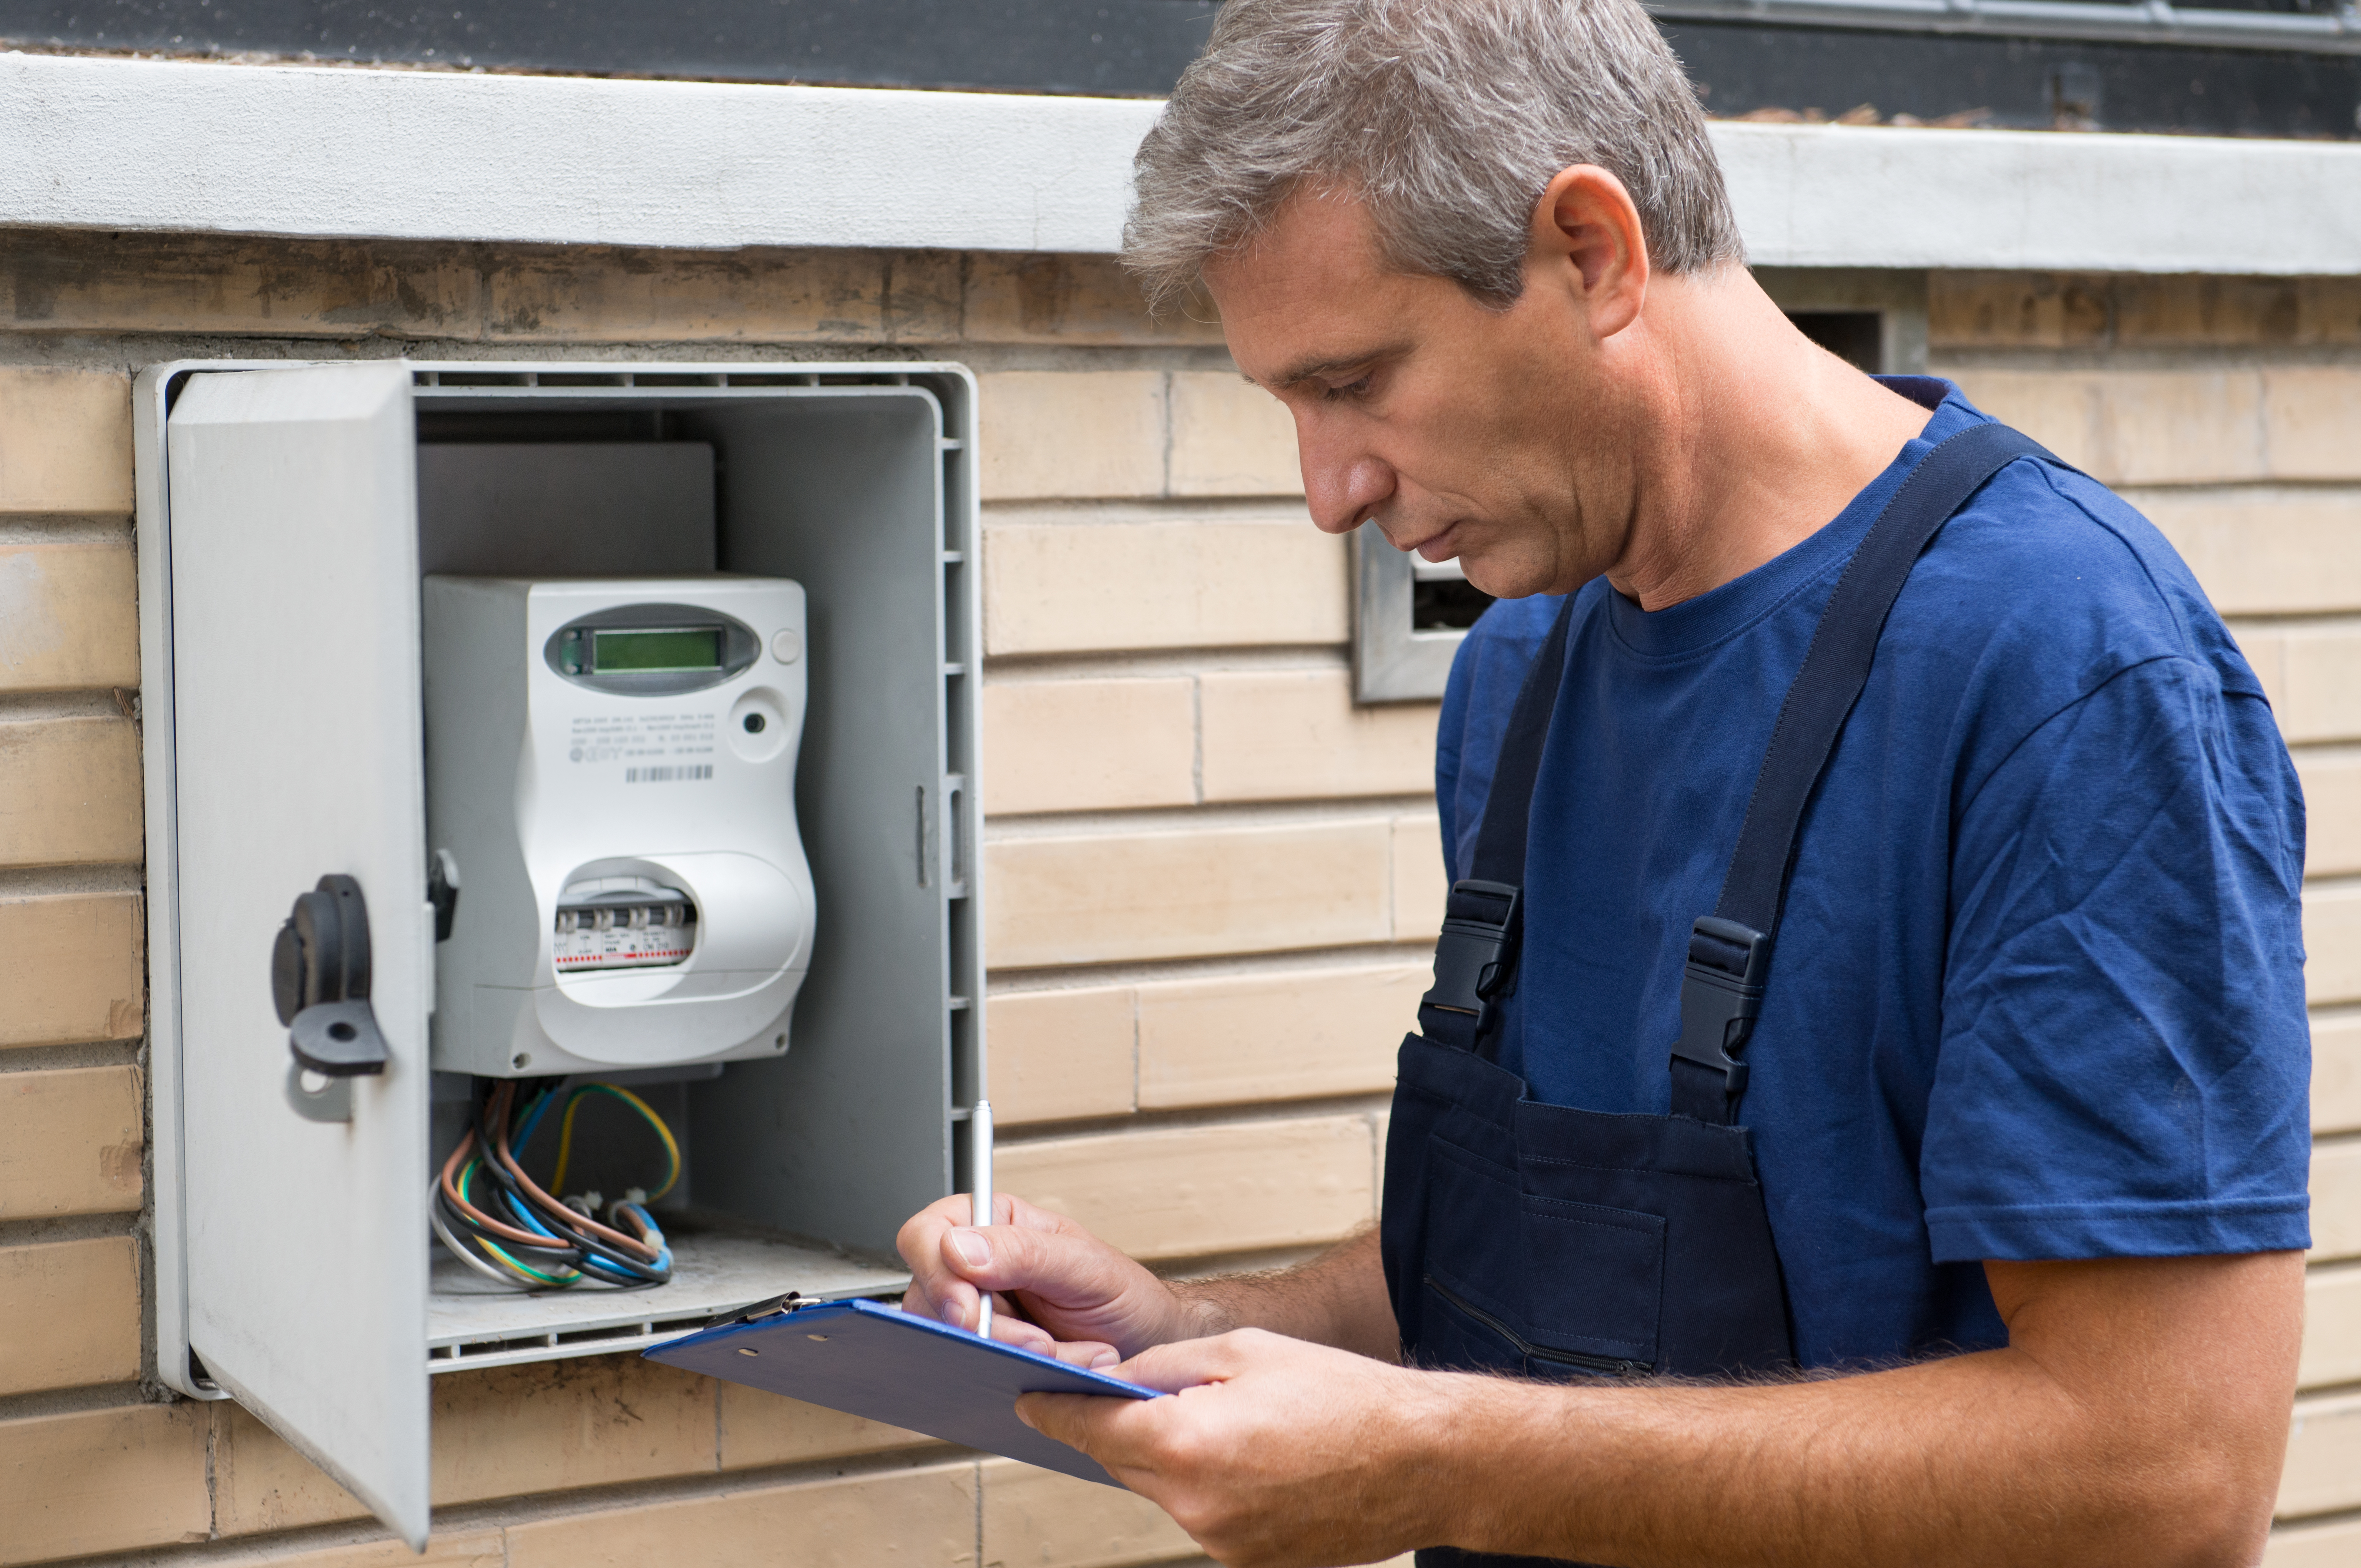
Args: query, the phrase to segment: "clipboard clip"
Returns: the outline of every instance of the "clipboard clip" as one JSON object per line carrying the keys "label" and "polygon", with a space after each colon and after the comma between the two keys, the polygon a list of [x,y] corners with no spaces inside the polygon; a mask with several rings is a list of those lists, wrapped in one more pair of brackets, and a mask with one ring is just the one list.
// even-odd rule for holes
{"label": "clipboard clip", "polygon": [[791,1290],[780,1296],[763,1300],[739,1310],[723,1313],[709,1320],[704,1326],[708,1330],[732,1324],[749,1323],[766,1317],[788,1313],[816,1303],[802,1297],[800,1291]]}

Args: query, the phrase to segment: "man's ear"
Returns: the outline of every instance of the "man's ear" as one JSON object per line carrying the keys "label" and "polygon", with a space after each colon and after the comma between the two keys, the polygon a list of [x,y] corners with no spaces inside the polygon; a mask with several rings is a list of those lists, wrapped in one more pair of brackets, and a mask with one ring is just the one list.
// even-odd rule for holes
{"label": "man's ear", "polygon": [[1622,183],[1610,170],[1583,163],[1562,170],[1543,191],[1532,212],[1527,286],[1539,282],[1565,290],[1581,306],[1595,336],[1602,340],[1624,330],[1640,314],[1652,269],[1636,205]]}

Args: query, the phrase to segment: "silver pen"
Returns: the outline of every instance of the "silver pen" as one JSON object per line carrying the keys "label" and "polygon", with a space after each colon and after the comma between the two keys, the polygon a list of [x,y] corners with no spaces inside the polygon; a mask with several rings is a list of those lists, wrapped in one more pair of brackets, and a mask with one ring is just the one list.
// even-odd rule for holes
{"label": "silver pen", "polygon": [[[994,1123],[989,1100],[978,1099],[971,1113],[972,1160],[972,1223],[978,1228],[992,1225],[994,1210],[993,1176]],[[988,1340],[992,1333],[993,1304],[990,1291],[980,1290],[975,1332]]]}

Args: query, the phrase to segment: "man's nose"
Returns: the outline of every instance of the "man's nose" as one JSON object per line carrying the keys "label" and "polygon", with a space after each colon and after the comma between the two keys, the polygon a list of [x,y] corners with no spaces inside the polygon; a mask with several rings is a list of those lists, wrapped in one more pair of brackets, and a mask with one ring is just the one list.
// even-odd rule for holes
{"label": "man's nose", "polygon": [[1324,532],[1336,534],[1348,532],[1394,493],[1397,479],[1389,465],[1365,451],[1335,451],[1325,446],[1303,422],[1298,424],[1300,455],[1308,508],[1313,522]]}

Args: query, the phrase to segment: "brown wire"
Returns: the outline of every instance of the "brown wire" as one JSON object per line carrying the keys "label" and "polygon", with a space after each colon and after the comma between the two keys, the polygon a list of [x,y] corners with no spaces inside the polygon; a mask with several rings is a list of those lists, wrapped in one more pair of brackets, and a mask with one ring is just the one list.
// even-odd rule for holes
{"label": "brown wire", "polygon": [[499,1128],[499,1139],[493,1156],[528,1194],[551,1209],[565,1211],[573,1223],[609,1240],[653,1263],[661,1260],[661,1252],[640,1238],[630,1236],[566,1208],[533,1181],[515,1158],[509,1146],[506,1110],[513,1091],[512,1083],[504,1082],[499,1091],[500,1100],[495,1108],[494,1125]]}
{"label": "brown wire", "polygon": [[466,1200],[456,1187],[455,1174],[476,1142],[475,1129],[471,1125],[444,1166],[439,1179],[442,1191],[458,1210],[477,1223],[506,1238],[544,1249],[549,1247],[552,1238],[512,1226],[490,1216]]}

